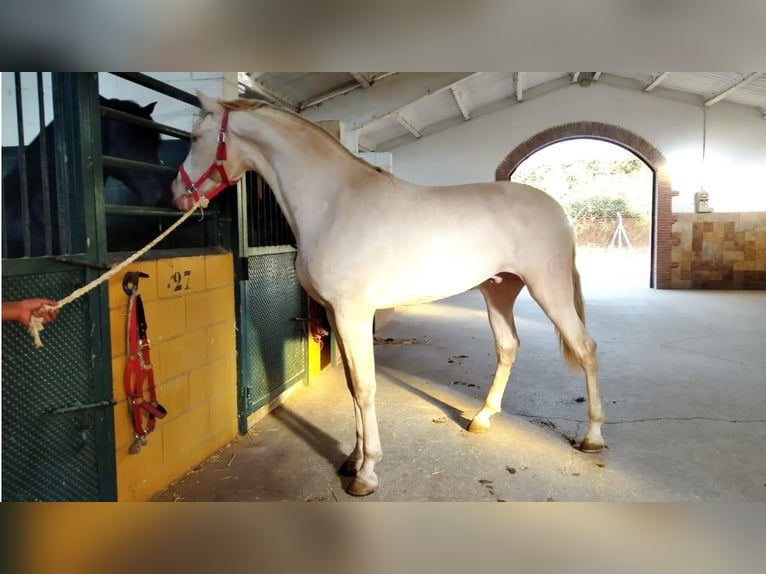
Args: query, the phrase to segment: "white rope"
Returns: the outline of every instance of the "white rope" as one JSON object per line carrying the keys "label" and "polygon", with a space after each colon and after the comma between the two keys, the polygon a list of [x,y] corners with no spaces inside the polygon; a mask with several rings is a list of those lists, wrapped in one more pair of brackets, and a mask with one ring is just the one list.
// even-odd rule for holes
{"label": "white rope", "polygon": [[[57,302],[55,306],[43,305],[40,310],[45,311],[60,309],[84,295],[99,285],[107,281],[143,255],[163,240],[187,219],[198,209],[202,210],[208,207],[208,198],[202,197],[186,212],[166,230],[148,244],[111,269],[88,284],[76,290],[66,297]],[[37,349],[43,346],[39,333],[44,329],[44,323],[42,318],[32,315],[28,329]]]}

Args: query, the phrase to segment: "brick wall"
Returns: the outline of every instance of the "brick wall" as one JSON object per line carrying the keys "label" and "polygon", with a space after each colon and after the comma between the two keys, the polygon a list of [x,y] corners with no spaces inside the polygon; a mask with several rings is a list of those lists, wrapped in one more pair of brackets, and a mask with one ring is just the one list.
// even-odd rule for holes
{"label": "brick wall", "polygon": [[618,126],[596,122],[583,121],[560,125],[540,132],[520,144],[509,153],[497,167],[495,177],[496,181],[507,181],[519,165],[530,155],[548,145],[561,141],[584,137],[589,137],[604,140],[622,146],[640,157],[655,173],[654,202],[655,206],[653,226],[654,232],[653,274],[655,288],[671,288],[671,252],[673,241],[671,229],[673,223],[672,198],[676,193],[672,191],[665,156],[640,136]]}
{"label": "brick wall", "polygon": [[766,289],[766,211],[745,213],[676,213],[676,221],[673,227],[674,246],[672,250],[672,265],[671,282],[673,288],[727,289]]}
{"label": "brick wall", "polygon": [[126,356],[127,295],[122,290],[123,273],[110,280],[109,292],[114,399],[119,402],[115,407],[115,439],[119,501],[145,500],[237,435],[236,352],[233,261],[231,254],[212,255],[164,259],[134,264],[127,270],[144,271],[150,278],[140,280],[139,291],[145,306],[158,399],[169,413],[149,436],[149,443],[136,455],[129,454],[128,449],[133,439],[133,430],[126,403],[123,379]]}

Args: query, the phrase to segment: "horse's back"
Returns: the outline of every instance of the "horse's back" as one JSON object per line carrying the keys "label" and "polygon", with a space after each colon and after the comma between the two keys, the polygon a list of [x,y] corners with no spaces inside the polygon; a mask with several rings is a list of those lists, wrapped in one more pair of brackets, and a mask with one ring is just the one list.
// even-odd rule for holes
{"label": "horse's back", "polygon": [[438,222],[439,227],[463,234],[471,233],[489,235],[500,241],[503,237],[515,242],[527,239],[558,239],[564,241],[571,237],[571,227],[567,215],[561,206],[553,197],[541,190],[530,186],[513,182],[504,181],[434,187],[403,187],[400,193],[408,198],[395,204],[403,215],[417,227],[417,222],[424,219]]}

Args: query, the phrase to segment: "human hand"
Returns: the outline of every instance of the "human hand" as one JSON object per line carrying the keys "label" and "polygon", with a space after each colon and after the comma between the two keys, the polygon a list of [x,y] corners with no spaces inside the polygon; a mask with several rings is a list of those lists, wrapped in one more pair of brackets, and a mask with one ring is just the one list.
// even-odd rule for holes
{"label": "human hand", "polygon": [[43,309],[44,306],[55,307],[57,303],[49,299],[37,298],[31,298],[13,302],[3,302],[2,309],[2,316],[3,320],[11,320],[19,322],[25,326],[29,326],[32,316],[40,317],[45,325],[55,320],[58,314],[58,309]]}

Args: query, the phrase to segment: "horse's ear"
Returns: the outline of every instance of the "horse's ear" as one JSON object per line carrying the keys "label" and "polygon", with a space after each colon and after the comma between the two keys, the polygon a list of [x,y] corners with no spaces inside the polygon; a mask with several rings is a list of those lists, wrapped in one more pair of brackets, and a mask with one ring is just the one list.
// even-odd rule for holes
{"label": "horse's ear", "polygon": [[152,114],[157,103],[156,101],[155,101],[143,107],[142,110],[144,112],[148,115]]}
{"label": "horse's ear", "polygon": [[211,113],[222,112],[222,107],[216,99],[210,97],[199,91],[197,91],[196,94],[201,104],[202,108],[206,111]]}

